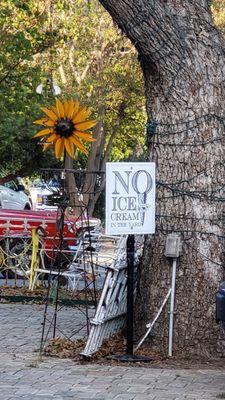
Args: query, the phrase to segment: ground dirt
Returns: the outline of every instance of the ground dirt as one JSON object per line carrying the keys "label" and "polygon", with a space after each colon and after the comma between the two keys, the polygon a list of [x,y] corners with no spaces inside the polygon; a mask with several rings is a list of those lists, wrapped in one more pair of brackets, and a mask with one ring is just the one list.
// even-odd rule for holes
{"label": "ground dirt", "polygon": [[[115,358],[119,358],[126,354],[126,342],[123,335],[118,335],[104,342],[100,350],[91,357],[84,357],[79,353],[81,353],[85,343],[83,340],[78,340],[73,342],[60,338],[49,341],[45,348],[45,356],[52,356],[62,358],[69,358],[81,363],[97,363],[109,365],[122,364],[125,362],[120,360],[115,360]],[[140,361],[136,362],[126,362],[126,365],[138,367],[138,366],[150,368],[169,368],[180,369],[178,368],[187,369],[217,369],[225,370],[225,358],[217,359],[204,359],[195,357],[191,357],[187,359],[177,356],[169,358],[162,355],[152,350],[150,346],[144,346],[134,353],[138,356],[143,356],[151,360],[144,362]]]}

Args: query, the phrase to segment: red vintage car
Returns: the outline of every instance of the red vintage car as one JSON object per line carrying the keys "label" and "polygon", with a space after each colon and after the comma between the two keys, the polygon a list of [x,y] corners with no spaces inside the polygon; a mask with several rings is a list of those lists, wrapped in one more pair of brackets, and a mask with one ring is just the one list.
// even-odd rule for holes
{"label": "red vintage car", "polygon": [[[15,210],[6,210],[0,209],[0,269],[4,270],[4,254],[8,255],[7,263],[12,270],[16,268],[15,261],[21,254],[20,263],[22,262],[24,256],[24,264],[28,262],[28,258],[31,258],[31,242],[32,230],[35,229],[40,235],[40,245],[44,250],[46,255],[51,259],[53,258],[54,249],[59,249],[60,243],[60,238],[62,235],[62,241],[61,246],[64,251],[69,249],[73,246],[75,246],[78,238],[84,230],[88,230],[100,224],[100,220],[93,218],[82,217],[76,218],[72,215],[65,214],[63,229],[60,229],[60,221],[59,214],[54,211],[41,211],[25,210],[21,211]],[[13,259],[15,254],[15,260]]]}

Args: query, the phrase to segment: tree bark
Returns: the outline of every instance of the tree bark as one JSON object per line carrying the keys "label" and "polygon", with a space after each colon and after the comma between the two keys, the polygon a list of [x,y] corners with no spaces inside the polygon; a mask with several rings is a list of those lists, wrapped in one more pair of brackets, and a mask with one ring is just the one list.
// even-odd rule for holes
{"label": "tree bark", "polygon": [[[88,208],[88,212],[91,217],[92,215],[96,204],[101,194],[105,188],[105,179],[106,163],[109,161],[110,153],[112,149],[114,140],[118,134],[120,125],[122,123],[124,116],[124,112],[126,107],[124,99],[120,105],[118,111],[118,116],[108,140],[106,145],[106,133],[104,125],[102,122],[105,111],[105,107],[100,107],[99,113],[100,117],[100,121],[96,125],[93,130],[93,136],[97,141],[92,143],[86,167],[87,171],[99,171],[100,175],[96,174],[86,174],[85,179],[83,190],[84,194],[84,201]],[[96,191],[96,184],[97,178],[100,178],[100,184]]]}
{"label": "tree bark", "polygon": [[[145,80],[148,119],[157,121],[157,129],[149,147],[149,159],[157,164],[157,227],[155,236],[146,237],[137,309],[137,330],[139,335],[144,332],[146,322],[153,319],[167,291],[171,278],[171,263],[164,255],[165,242],[167,234],[173,231],[181,235],[183,243],[183,253],[179,260],[176,288],[174,354],[195,354],[208,356],[225,355],[225,350],[222,332],[215,322],[215,293],[219,284],[224,278],[223,260],[224,234],[224,177],[225,70],[224,62],[225,46],[224,40],[212,23],[210,8],[210,1],[174,0],[100,0],[103,6],[108,10],[115,21],[131,40],[137,49]],[[156,327],[153,341],[162,351],[166,351],[168,336],[168,308],[164,313]]]}
{"label": "tree bark", "polygon": [[65,160],[64,164],[66,172],[66,188],[69,200],[68,206],[70,215],[74,217],[76,219],[81,218],[85,211],[85,206],[79,197],[79,191],[78,193],[75,177],[75,173],[73,172],[69,172],[74,170],[74,159],[72,159],[66,152],[65,156]]}

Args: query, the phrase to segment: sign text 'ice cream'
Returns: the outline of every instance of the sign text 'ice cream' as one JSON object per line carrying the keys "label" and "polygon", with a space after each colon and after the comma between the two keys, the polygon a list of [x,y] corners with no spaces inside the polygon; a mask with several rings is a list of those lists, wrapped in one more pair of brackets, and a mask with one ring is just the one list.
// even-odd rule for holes
{"label": "sign text 'ice cream'", "polygon": [[155,233],[155,164],[146,162],[140,163],[136,162],[130,163],[124,163],[107,163],[106,172],[106,230],[107,234],[134,234]]}

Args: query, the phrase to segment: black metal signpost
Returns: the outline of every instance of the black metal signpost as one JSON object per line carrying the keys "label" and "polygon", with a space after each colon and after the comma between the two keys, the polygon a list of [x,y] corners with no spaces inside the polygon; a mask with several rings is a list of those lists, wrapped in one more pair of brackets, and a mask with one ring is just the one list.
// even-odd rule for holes
{"label": "black metal signpost", "polygon": [[133,330],[134,322],[134,270],[135,264],[134,266],[135,243],[135,237],[133,234],[129,234],[127,241],[127,309],[126,332],[126,355],[121,356],[117,358],[121,361],[126,362],[148,362],[152,361],[152,358],[144,356],[133,355],[133,348],[134,328]]}
{"label": "black metal signpost", "polygon": [[115,163],[107,163],[106,168],[106,232],[110,235],[128,235],[126,251],[127,259],[127,332],[126,354],[115,358],[120,360],[129,362],[136,361],[152,361],[147,357],[140,357],[134,354],[133,348],[134,330],[134,290],[135,286],[134,282],[135,256],[135,234],[141,235],[155,232],[155,164],[147,162],[139,163],[133,162]]}
{"label": "black metal signpost", "polygon": [[129,356],[133,357],[133,330],[134,310],[134,302],[133,298],[134,290],[134,261],[135,243],[135,239],[134,235],[128,235],[127,244],[127,327],[126,325],[127,331],[127,332],[126,355]]}

